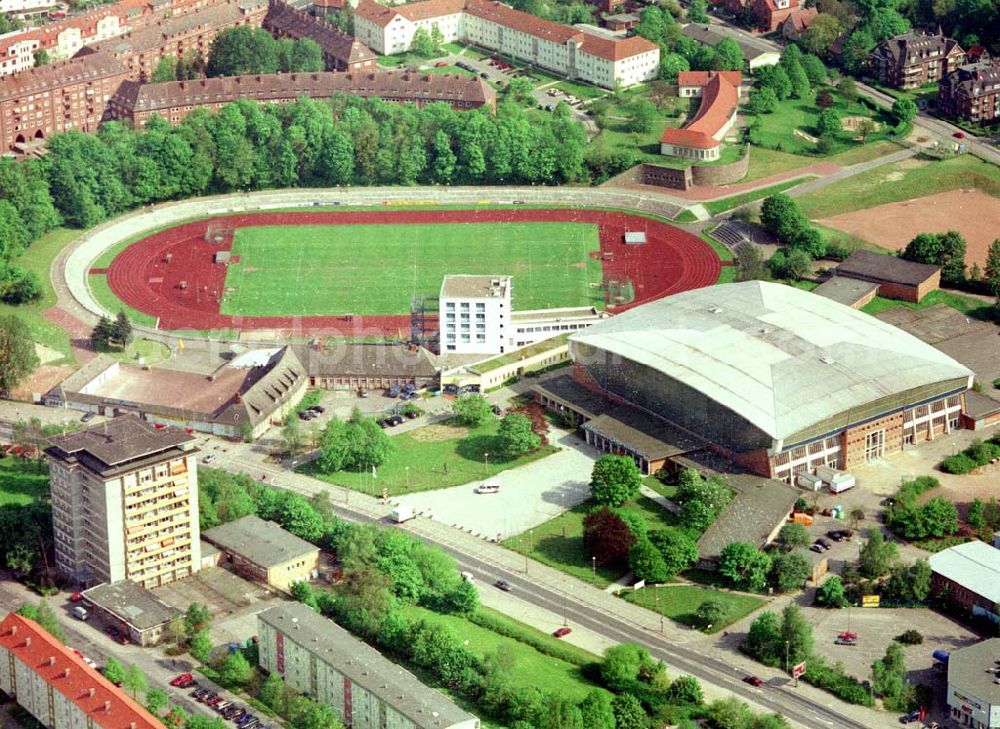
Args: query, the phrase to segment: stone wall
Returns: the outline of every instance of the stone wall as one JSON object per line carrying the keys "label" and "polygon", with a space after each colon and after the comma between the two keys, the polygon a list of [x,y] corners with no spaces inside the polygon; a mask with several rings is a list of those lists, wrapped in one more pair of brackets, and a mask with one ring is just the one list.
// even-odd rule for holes
{"label": "stone wall", "polygon": [[692,168],[694,185],[724,185],[736,183],[743,179],[748,173],[750,153],[749,145],[746,145],[743,156],[739,161],[723,165],[701,166],[696,165]]}
{"label": "stone wall", "polygon": [[647,164],[642,164],[641,169],[641,180],[643,184],[653,185],[672,189],[687,190],[693,185],[691,168],[676,169]]}

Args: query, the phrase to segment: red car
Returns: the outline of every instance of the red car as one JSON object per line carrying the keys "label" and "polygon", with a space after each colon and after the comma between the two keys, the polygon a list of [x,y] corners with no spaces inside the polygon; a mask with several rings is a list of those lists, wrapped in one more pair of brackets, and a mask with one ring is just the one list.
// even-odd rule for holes
{"label": "red car", "polygon": [[963,131],[957,131],[953,133],[953,137],[957,138],[958,139],[964,139],[965,135]]}
{"label": "red car", "polygon": [[761,687],[764,683],[764,681],[758,677],[751,675],[746,675],[742,680],[747,683],[755,687]]}
{"label": "red car", "polygon": [[190,686],[194,681],[193,676],[189,673],[183,673],[171,680],[170,685],[177,687],[184,688]]}
{"label": "red car", "polygon": [[560,638],[564,637],[568,635],[572,632],[571,628],[567,627],[561,627],[554,631],[553,634],[554,637]]}
{"label": "red car", "polygon": [[84,600],[82,593],[74,592],[70,597],[70,601],[74,603]]}

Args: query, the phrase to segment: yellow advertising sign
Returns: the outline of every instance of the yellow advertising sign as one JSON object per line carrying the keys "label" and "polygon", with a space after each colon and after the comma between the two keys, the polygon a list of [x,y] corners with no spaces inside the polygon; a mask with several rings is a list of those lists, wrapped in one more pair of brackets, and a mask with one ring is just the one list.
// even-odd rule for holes
{"label": "yellow advertising sign", "polygon": [[862,598],[862,607],[867,608],[878,608],[880,604],[880,595],[863,595]]}

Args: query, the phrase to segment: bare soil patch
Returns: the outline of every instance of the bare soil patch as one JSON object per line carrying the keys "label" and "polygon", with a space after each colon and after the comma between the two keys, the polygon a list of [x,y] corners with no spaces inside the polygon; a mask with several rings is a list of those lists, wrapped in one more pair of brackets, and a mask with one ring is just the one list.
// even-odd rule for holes
{"label": "bare soil patch", "polygon": [[469,432],[468,428],[464,426],[437,424],[433,424],[411,431],[409,434],[412,439],[421,442],[432,442],[461,439],[467,436]]}
{"label": "bare soil patch", "polygon": [[970,266],[974,263],[984,266],[989,245],[1000,230],[1000,200],[978,189],[960,189],[920,198],[882,205],[818,220],[822,225],[859,236],[877,246],[891,250],[903,249],[909,241],[920,233],[937,233],[955,229],[964,236],[967,242],[966,264]]}

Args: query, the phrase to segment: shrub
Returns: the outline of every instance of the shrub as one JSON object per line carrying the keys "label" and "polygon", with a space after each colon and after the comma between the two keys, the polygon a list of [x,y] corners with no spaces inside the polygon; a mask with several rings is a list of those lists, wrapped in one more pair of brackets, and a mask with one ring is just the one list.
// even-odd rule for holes
{"label": "shrub", "polygon": [[1000,389],[1000,378],[998,378],[994,380],[992,384],[993,384],[994,388]]}
{"label": "shrub", "polygon": [[807,663],[807,670],[803,677],[806,682],[831,693],[843,700],[854,704],[871,707],[873,703],[869,689],[862,683],[855,678],[845,674],[841,664],[830,665],[821,657],[813,655]]}
{"label": "shrub", "polygon": [[964,453],[959,453],[946,458],[941,462],[940,467],[944,472],[957,475],[966,474],[976,468],[978,464],[970,457]]}
{"label": "shrub", "polygon": [[918,631],[913,629],[909,629],[894,638],[894,640],[904,645],[919,645],[923,643],[923,635]]}

